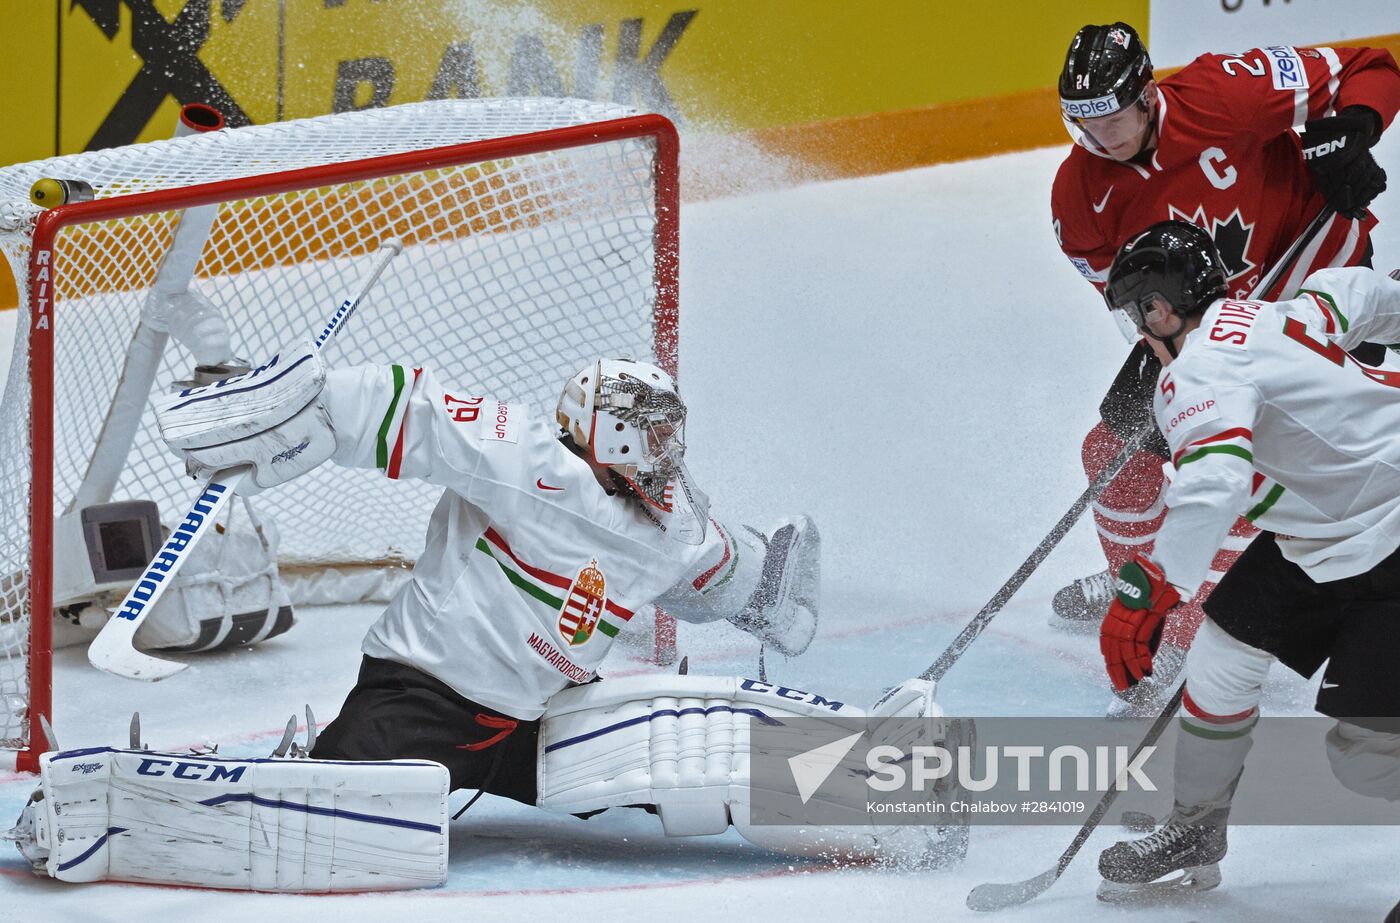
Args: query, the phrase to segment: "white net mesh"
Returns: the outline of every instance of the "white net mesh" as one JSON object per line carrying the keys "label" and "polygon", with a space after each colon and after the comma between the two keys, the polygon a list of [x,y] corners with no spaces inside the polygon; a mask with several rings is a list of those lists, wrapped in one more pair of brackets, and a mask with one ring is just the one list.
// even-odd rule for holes
{"label": "white net mesh", "polygon": [[[392,263],[329,356],[333,365],[392,362],[433,366],[442,378],[471,391],[527,400],[539,411],[551,407],[566,374],[600,352],[655,357],[658,278],[657,143],[641,137],[265,195],[247,192],[221,204],[192,285],[224,311],[236,356],[258,362],[289,343],[312,336],[362,276],[380,237],[401,237],[406,252]],[[82,179],[103,199],[511,136],[634,115],[623,107],[575,100],[447,100],[227,131],[13,166],[0,171],[0,246],[20,282],[19,333],[0,415],[0,443],[10,458],[0,476],[0,666],[0,747],[24,748],[29,694],[27,683],[30,458],[27,264],[35,210],[27,201],[31,184],[43,177]],[[142,308],[180,213],[163,212],[64,228],[54,247],[54,516],[67,511],[86,472]],[[337,564],[412,560],[419,552],[436,490],[330,466],[260,496],[259,511],[277,525],[283,564]],[[147,411],[110,499],[154,499],[167,526],[186,510],[196,488],[160,440]],[[156,388],[191,375],[192,354],[172,339],[161,361]]]}

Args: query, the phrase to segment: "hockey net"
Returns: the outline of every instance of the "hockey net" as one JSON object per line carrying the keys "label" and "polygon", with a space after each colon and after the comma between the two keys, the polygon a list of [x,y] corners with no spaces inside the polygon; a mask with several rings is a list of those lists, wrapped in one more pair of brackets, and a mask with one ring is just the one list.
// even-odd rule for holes
{"label": "hockey net", "polygon": [[[0,246],[19,284],[16,339],[0,414],[0,446],[8,457],[0,477],[0,760],[31,766],[42,739],[38,716],[50,713],[53,521],[74,507],[154,279],[184,209],[218,203],[191,285],[215,303],[226,318],[235,356],[256,362],[312,334],[361,277],[380,238],[394,235],[406,244],[335,347],[333,365],[394,362],[435,367],[444,380],[550,412],[564,376],[592,356],[608,353],[650,358],[674,372],[676,349],[677,143],[669,121],[614,105],[577,100],[504,99],[439,101],[193,135],[155,143],[61,157],[0,169]],[[280,533],[279,563],[287,573],[410,563],[421,550],[429,514],[440,490],[387,480],[378,473],[327,467],[258,497],[258,510]],[[146,409],[112,492],[112,500],[153,499],[167,528],[185,512],[196,488],[161,442]],[[95,199],[45,211],[29,204],[31,185],[43,178],[82,179],[95,190]],[[156,390],[191,376],[191,351],[172,338],[160,358]],[[668,625],[657,630],[658,656],[667,657]]]}

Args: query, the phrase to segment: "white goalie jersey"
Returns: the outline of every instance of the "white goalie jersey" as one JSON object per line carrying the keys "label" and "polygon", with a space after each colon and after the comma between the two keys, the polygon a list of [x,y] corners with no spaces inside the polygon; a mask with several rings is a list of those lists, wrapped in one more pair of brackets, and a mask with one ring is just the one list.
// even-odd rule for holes
{"label": "white goalie jersey", "polygon": [[1361,364],[1345,351],[1363,342],[1400,343],[1400,283],[1365,268],[1325,269],[1308,277],[1298,298],[1280,303],[1218,301],[1205,312],[1200,326],[1188,335],[1178,357],[1161,373],[1155,398],[1156,419],[1171,448],[1175,472],[1165,501],[1169,509],[1152,555],[1173,584],[1193,594],[1204,579],[1216,548],[1240,514],[1276,534],[1281,553],[1321,583],[1367,572],[1400,545],[1400,373]]}
{"label": "white goalie jersey", "polygon": [[[739,564],[740,546],[729,529],[712,522],[701,545],[688,544],[670,535],[664,515],[612,494],[599,484],[588,464],[558,440],[553,422],[532,416],[524,406],[442,387],[428,370],[387,365],[330,371],[322,397],[337,436],[333,460],[345,466],[382,469],[389,478],[423,480],[446,488],[431,517],[425,549],[408,581],[367,635],[362,650],[369,656],[404,663],[433,675],[470,700],[519,719],[539,718],[549,697],[572,683],[590,682],[613,641],[640,609],[677,584],[690,593],[712,591],[720,598]],[[710,610],[700,606],[675,613],[696,622],[733,614],[745,602],[742,597]]]}

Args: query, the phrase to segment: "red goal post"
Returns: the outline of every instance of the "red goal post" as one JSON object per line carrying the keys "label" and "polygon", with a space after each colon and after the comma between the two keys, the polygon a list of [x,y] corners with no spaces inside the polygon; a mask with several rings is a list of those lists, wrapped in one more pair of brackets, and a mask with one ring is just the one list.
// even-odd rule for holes
{"label": "red goal post", "polygon": [[[183,212],[209,205],[218,210],[194,272],[194,285],[223,311],[237,356],[257,361],[300,337],[352,281],[380,237],[402,238],[406,253],[381,282],[337,362],[403,361],[434,364],[450,380],[548,410],[567,371],[599,352],[648,356],[675,375],[678,352],[678,139],[670,121],[613,105],[575,100],[442,100],[211,133],[0,168],[0,246],[21,284],[15,348],[0,418],[0,449],[11,456],[0,489],[9,519],[0,524],[0,760],[32,771],[44,746],[40,718],[52,714],[52,634],[54,599],[55,522],[70,514],[93,460],[86,456],[102,431],[149,292]],[[288,574],[357,568],[401,569],[416,556],[436,492],[336,469],[267,492],[257,503],[283,536],[279,562]],[[154,499],[167,526],[188,501],[190,482],[159,442],[147,412],[120,467],[111,499]],[[95,189],[94,199],[41,210],[27,202],[29,187],[43,178],[80,179]],[[354,479],[355,509],[324,510],[314,503],[318,478]],[[173,342],[161,353],[156,388],[189,375],[193,361],[184,344]],[[663,663],[674,657],[674,622],[658,614],[653,653]]]}

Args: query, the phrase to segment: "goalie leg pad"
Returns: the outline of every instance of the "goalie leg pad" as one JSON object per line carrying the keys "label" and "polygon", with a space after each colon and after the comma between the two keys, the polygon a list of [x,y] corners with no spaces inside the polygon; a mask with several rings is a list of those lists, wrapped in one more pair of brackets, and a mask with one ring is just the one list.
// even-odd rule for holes
{"label": "goalie leg pad", "polygon": [[446,880],[448,775],[443,765],[425,761],[348,763],[301,759],[235,759],[135,750],[100,748],[46,754],[41,761],[41,786],[20,818],[21,848],[39,874],[70,882],[111,880],[262,891],[327,892],[406,889],[441,885]]}
{"label": "goalie leg pad", "polygon": [[[667,836],[721,834],[732,822],[739,833],[755,844],[789,854],[909,859],[920,864],[942,862],[944,830],[934,827],[901,827],[858,824],[824,827],[751,825],[750,726],[755,721],[780,722],[788,718],[864,717],[863,710],[823,696],[736,677],[649,675],[612,680],[569,689],[552,698],[540,725],[539,806],[551,811],[579,814],[617,806],[654,805]],[[909,707],[902,717],[940,717],[928,688],[900,701]],[[811,738],[804,733],[793,752],[805,750]]]}

